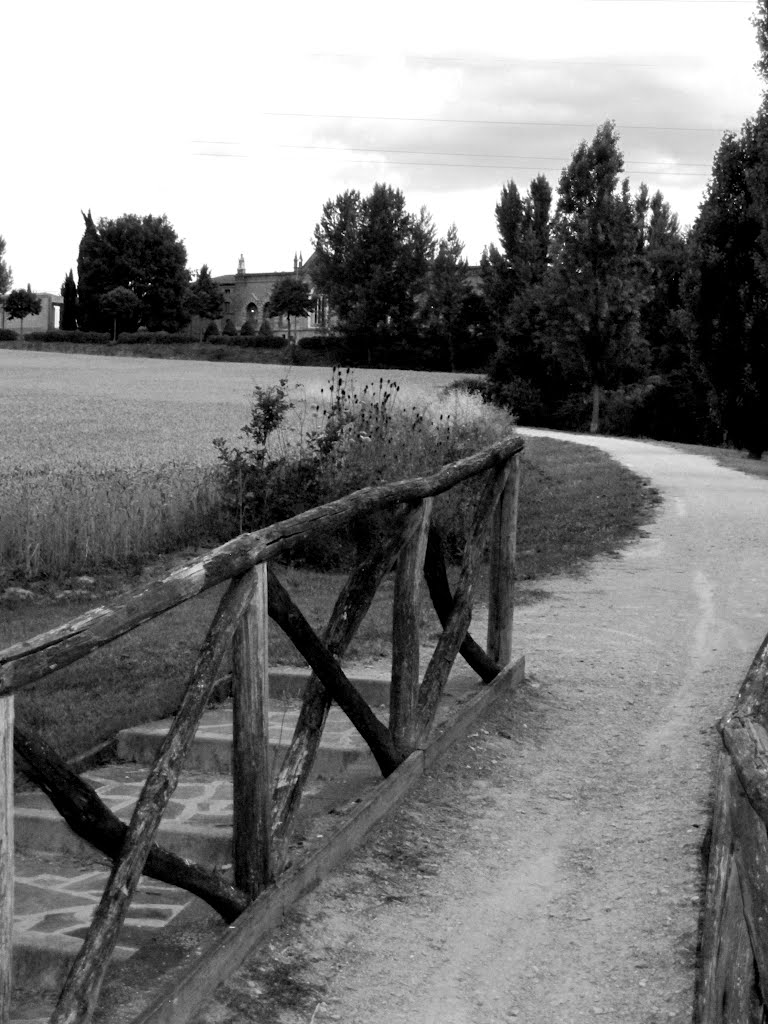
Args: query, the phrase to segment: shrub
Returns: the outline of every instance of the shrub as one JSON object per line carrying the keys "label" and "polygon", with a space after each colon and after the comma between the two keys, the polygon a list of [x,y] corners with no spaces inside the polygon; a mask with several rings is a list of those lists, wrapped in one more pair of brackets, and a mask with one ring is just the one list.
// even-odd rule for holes
{"label": "shrub", "polygon": [[199,340],[196,336],[184,333],[155,332],[143,331],[123,332],[119,334],[117,340],[117,344],[144,344],[148,345],[191,344],[197,344]]}
{"label": "shrub", "polygon": [[220,331],[216,321],[210,321],[205,329],[203,336],[203,341],[212,341],[220,336]]}
{"label": "shrub", "polygon": [[249,318],[243,324],[239,332],[242,337],[251,337],[257,335],[257,330],[253,323]]}
{"label": "shrub", "polygon": [[18,335],[16,331],[9,329],[3,327],[0,331],[0,341],[11,341],[18,340]]}
{"label": "shrub", "polygon": [[25,333],[25,341],[30,341],[54,343],[87,344],[107,344],[111,339],[111,334],[102,332],[53,330],[51,331],[36,331]]}
{"label": "shrub", "polygon": [[[214,440],[220,462],[222,499],[232,532],[250,531],[366,486],[436,471],[442,465],[477,451],[510,432],[512,422],[505,414],[482,409],[477,399],[456,394],[450,413],[443,398],[438,412],[416,406],[406,409],[399,406],[399,387],[395,381],[380,379],[359,389],[351,371],[335,371],[327,389],[321,391],[321,402],[311,408],[289,400],[285,378],[276,386],[255,389],[250,423],[241,429],[247,443],[242,447],[229,446],[221,439]],[[361,554],[373,539],[386,531],[392,514],[384,511],[347,526],[335,536],[327,534],[294,550],[293,557],[319,568],[346,566],[350,556],[350,540]],[[478,484],[474,481],[437,498],[434,519],[441,528],[449,555],[460,555]],[[292,436],[285,425],[286,416],[299,405],[300,427]]]}
{"label": "shrub", "polygon": [[234,323],[231,319],[227,319],[223,327],[222,331],[222,335],[229,337],[237,337],[237,330]]}

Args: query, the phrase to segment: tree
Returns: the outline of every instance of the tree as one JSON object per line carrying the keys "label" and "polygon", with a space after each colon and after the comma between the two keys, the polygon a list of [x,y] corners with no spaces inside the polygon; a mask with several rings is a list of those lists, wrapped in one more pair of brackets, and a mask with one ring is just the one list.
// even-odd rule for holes
{"label": "tree", "polygon": [[116,342],[118,331],[118,322],[129,323],[134,319],[139,305],[139,299],[132,290],[118,285],[100,298],[100,307],[104,314],[112,318],[112,339]]}
{"label": "tree", "polygon": [[376,184],[370,195],[364,198],[355,190],[348,191],[327,202],[314,233],[316,252],[313,274],[317,287],[326,294],[338,318],[340,330],[355,346],[366,346],[369,361],[374,347],[389,348],[393,341],[402,341],[416,330],[417,298],[424,290],[426,275],[435,250],[435,234],[431,219],[423,207],[417,216],[407,212],[403,192],[383,184]]}
{"label": "tree", "polygon": [[747,121],[739,134],[727,132],[715,156],[712,175],[691,234],[685,294],[694,343],[711,382],[720,423],[728,440],[758,458],[768,447],[768,423],[763,412],[768,395],[768,100],[764,100],[755,118]]}
{"label": "tree", "polygon": [[463,256],[464,245],[459,239],[456,226],[451,224],[445,238],[439,241],[436,255],[429,268],[425,283],[426,287],[421,299],[421,328],[438,347],[440,364],[455,372],[457,367],[457,350],[462,340],[466,338],[468,330],[467,313],[471,292],[471,287],[468,280],[468,265]]}
{"label": "tree", "polygon": [[549,266],[552,229],[551,211],[552,189],[545,176],[540,175],[531,181],[528,194],[522,198],[513,180],[505,184],[496,207],[496,218],[501,250],[492,245],[484,251],[481,263],[481,279],[496,337],[496,351],[489,368],[491,390],[502,401],[512,405],[516,413],[532,424],[541,421],[546,409],[553,407],[562,399],[563,384],[556,362],[539,337],[543,298],[542,283]]}
{"label": "tree", "polygon": [[103,218],[96,225],[90,212],[84,215],[85,227],[78,254],[78,291],[81,327],[90,330],[103,330],[111,328],[111,318],[101,306],[101,298],[116,287],[128,288],[138,299],[134,326],[142,325],[153,331],[176,331],[189,320],[185,305],[189,283],[189,275],[186,265],[186,249],[165,217],[124,215],[113,221]]}
{"label": "tree", "polygon": [[189,315],[200,317],[200,336],[202,341],[204,320],[214,320],[221,316],[223,309],[223,298],[219,286],[213,281],[208,266],[204,264],[188,288],[186,298],[186,308]]}
{"label": "tree", "polygon": [[601,391],[610,383],[643,368],[645,347],[639,332],[640,311],[645,295],[637,228],[637,208],[630,196],[628,179],[620,182],[623,160],[614,123],[606,122],[599,127],[591,144],[582,142],[561,174],[553,232],[552,265],[544,277],[545,337],[547,346],[567,375],[584,379],[592,394],[591,432],[598,432]]}
{"label": "tree", "polygon": [[0,236],[0,296],[4,295],[11,287],[13,279],[11,271],[6,262],[5,258],[6,242],[2,236]]}
{"label": "tree", "polygon": [[72,270],[70,269],[61,287],[61,292],[63,300],[60,327],[62,330],[73,331],[77,329],[77,287],[75,283]]}
{"label": "tree", "polygon": [[269,301],[269,312],[270,316],[286,315],[288,319],[288,340],[291,344],[290,317],[306,316],[312,307],[312,299],[306,282],[300,277],[292,275],[287,275],[279,280],[273,287]]}
{"label": "tree", "polygon": [[29,315],[35,315],[40,313],[42,306],[40,298],[32,292],[28,283],[27,289],[18,289],[10,292],[4,299],[5,310],[9,319],[20,319],[20,335],[23,340],[23,321]]}

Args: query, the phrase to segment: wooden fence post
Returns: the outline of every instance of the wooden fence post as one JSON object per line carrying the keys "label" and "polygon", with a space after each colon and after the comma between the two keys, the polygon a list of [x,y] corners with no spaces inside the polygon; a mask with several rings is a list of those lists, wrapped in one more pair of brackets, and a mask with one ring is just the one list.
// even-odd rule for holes
{"label": "wooden fence post", "polygon": [[420,586],[424,565],[433,499],[427,498],[419,505],[420,521],[416,531],[403,547],[397,560],[393,605],[392,648],[392,665],[389,727],[397,750],[402,753],[410,753],[416,741],[416,726],[415,715],[419,686],[419,642]]}
{"label": "wooden fence post", "polygon": [[512,457],[512,466],[510,475],[495,512],[491,529],[490,548],[488,618],[487,649],[489,657],[500,666],[506,666],[511,659],[512,650],[517,520],[521,466],[519,453]]}
{"label": "wooden fence post", "polygon": [[9,1024],[11,1008],[12,962],[12,943],[14,912],[14,839],[13,776],[13,735],[14,697],[0,698],[0,1024]]}
{"label": "wooden fence post", "polygon": [[235,884],[253,900],[273,878],[271,845],[272,793],[269,742],[269,685],[267,563],[261,563],[252,570],[256,576],[256,586],[252,600],[242,617],[233,641],[233,763],[233,849]]}

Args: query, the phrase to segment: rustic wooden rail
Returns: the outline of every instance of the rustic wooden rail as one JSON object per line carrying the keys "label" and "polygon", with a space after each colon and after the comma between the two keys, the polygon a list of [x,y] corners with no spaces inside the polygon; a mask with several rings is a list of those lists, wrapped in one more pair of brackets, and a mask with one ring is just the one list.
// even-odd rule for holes
{"label": "rustic wooden rail", "polygon": [[[428,736],[451,668],[459,653],[486,683],[495,678],[510,661],[514,596],[516,525],[522,439],[514,436],[428,476],[364,489],[218,547],[200,559],[53,630],[0,651],[0,1024],[9,1024],[13,906],[13,753],[25,773],[47,793],[70,827],[113,860],[113,868],[91,926],[50,1019],[52,1024],[81,1024],[91,1020],[111,954],[142,873],[182,886],[206,901],[231,923],[279,876],[304,786],[312,768],[331,703],[337,702],[369,746],[385,778],[406,761]],[[204,590],[228,580],[229,584],[199,653],[178,712],[154,762],[127,827],[117,819],[87,782],[75,775],[47,744],[13,727],[13,693],[71,663]],[[158,847],[153,841],[202,715],[214,689],[223,657],[232,658],[233,702],[233,882]],[[336,603],[322,640],[312,629],[279,580],[271,561],[307,536],[335,528],[380,509],[392,510],[389,531],[353,570]],[[395,566],[390,717],[385,727],[346,676],[340,663],[383,578]],[[292,741],[274,783],[271,777],[268,740],[268,615],[280,625],[312,669]],[[439,535],[431,524],[432,498],[483,473],[455,590],[451,593]],[[422,574],[444,630],[420,680],[418,614],[419,590]],[[490,551],[487,653],[469,634],[477,569],[486,543]]]}
{"label": "rustic wooden rail", "polygon": [[698,1024],[764,1024],[768,1016],[768,635],[756,654],[733,707],[719,724],[724,747],[719,760],[703,922],[696,1014]]}

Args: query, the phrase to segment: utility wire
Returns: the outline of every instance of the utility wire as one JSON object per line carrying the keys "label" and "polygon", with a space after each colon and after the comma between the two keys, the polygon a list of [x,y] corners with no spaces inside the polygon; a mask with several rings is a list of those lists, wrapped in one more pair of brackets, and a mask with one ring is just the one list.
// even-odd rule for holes
{"label": "utility wire", "polygon": [[[530,126],[536,127],[581,128],[594,128],[595,122],[516,121],[500,120],[442,118],[432,117],[412,117],[373,115],[335,114],[324,114],[283,111],[263,111],[262,116],[268,117],[325,120],[347,120],[448,124],[519,127]],[[669,125],[628,125],[616,124],[619,129],[628,130],[724,133],[728,128]],[[616,0],[616,2],[630,2],[630,0]],[[595,0],[595,2],[608,2],[608,0]],[[656,2],[656,0],[644,0],[644,2]]]}
{"label": "utility wire", "polygon": [[[568,162],[571,157],[562,157],[554,154],[546,155],[490,153],[430,151],[407,149],[392,149],[384,147],[340,147],[306,144],[280,144],[278,148],[335,152],[384,154],[445,157],[464,157],[472,159],[531,160],[542,161],[559,161]],[[651,169],[662,168],[666,166],[708,168],[712,165],[708,163],[679,161],[655,161],[629,160],[628,163],[650,165]],[[434,166],[440,166],[439,162]]]}

